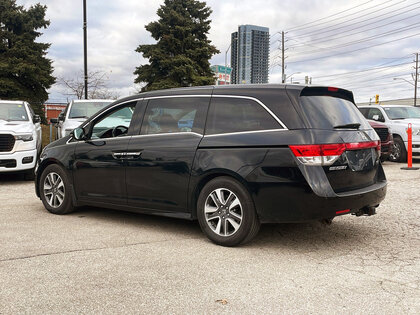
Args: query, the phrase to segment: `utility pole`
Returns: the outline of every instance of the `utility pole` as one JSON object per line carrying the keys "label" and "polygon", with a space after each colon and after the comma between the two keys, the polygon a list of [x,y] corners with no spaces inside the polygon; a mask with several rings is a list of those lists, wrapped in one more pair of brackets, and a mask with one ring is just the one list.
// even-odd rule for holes
{"label": "utility pole", "polygon": [[417,90],[418,74],[418,53],[419,52],[415,53],[416,57],[415,75],[414,82],[414,105],[416,108],[417,104]]}
{"label": "utility pole", "polygon": [[285,83],[285,54],[284,56],[285,50],[285,44],[284,35],[284,31],[282,31],[282,83]]}
{"label": "utility pole", "polygon": [[87,62],[87,21],[86,4],[86,0],[83,0],[83,25],[84,45],[84,85],[85,95],[85,99],[88,99],[88,81]]}

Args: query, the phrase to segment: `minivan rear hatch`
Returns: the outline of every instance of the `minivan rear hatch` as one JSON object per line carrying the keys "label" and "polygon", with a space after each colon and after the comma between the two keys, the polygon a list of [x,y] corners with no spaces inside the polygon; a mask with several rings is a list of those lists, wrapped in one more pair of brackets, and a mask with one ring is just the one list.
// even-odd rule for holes
{"label": "minivan rear hatch", "polygon": [[[317,145],[328,144],[327,150],[322,149],[320,154],[333,156],[335,158],[324,158],[325,163],[321,163],[332,188],[337,193],[366,187],[375,184],[378,180],[377,176],[379,163],[380,147],[379,137],[360,112],[354,103],[352,92],[342,89],[327,87],[305,87],[301,92],[299,99],[299,104],[302,115],[316,142],[310,144]],[[316,134],[323,134],[322,138]]]}

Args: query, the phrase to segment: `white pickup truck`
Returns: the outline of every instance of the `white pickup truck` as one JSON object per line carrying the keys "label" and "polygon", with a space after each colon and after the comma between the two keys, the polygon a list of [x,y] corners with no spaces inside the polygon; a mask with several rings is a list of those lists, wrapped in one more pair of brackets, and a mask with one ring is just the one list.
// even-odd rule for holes
{"label": "white pickup truck", "polygon": [[394,140],[394,146],[393,151],[390,155],[389,160],[397,162],[405,162],[407,158],[407,145],[408,137],[407,132],[408,124],[412,123],[412,151],[414,155],[420,154],[420,107],[416,107],[407,105],[365,105],[363,106],[359,106],[359,109],[364,116],[368,119],[374,120],[385,123],[391,130]]}
{"label": "white pickup truck", "polygon": [[23,101],[10,101],[0,100],[0,173],[5,172],[17,172],[24,171],[26,179],[33,179],[35,166],[42,147],[42,132],[40,124],[40,117],[36,115],[28,103]]}

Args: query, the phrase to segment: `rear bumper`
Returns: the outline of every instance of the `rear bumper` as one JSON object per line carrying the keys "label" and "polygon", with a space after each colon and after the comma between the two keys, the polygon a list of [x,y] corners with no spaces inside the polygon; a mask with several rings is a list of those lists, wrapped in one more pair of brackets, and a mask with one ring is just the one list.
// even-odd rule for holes
{"label": "rear bumper", "polygon": [[376,176],[376,183],[363,188],[337,193],[333,190],[328,180],[322,167],[315,167],[299,165],[299,170],[295,169],[294,176],[290,177],[291,181],[275,182],[261,182],[251,184],[254,202],[261,222],[266,223],[299,222],[332,218],[338,215],[352,213],[356,214],[362,209],[366,208],[377,207],[384,198],[386,194],[387,184],[386,178],[381,165],[379,164]]}
{"label": "rear bumper", "polygon": [[0,172],[15,172],[28,170],[34,168],[36,164],[37,156],[37,151],[35,148],[34,150],[24,151],[18,151],[13,153],[7,154],[0,154]]}
{"label": "rear bumper", "polygon": [[[387,182],[383,181],[374,185],[361,189],[340,194],[336,197],[330,197],[326,198],[317,196],[309,187],[298,187],[282,189],[275,184],[265,185],[260,189],[258,194],[254,198],[260,220],[263,223],[301,222],[331,218],[339,215],[351,213],[356,213],[361,209],[368,207],[377,207],[381,201],[385,198],[387,186]],[[271,200],[271,202],[266,202],[263,200]]]}

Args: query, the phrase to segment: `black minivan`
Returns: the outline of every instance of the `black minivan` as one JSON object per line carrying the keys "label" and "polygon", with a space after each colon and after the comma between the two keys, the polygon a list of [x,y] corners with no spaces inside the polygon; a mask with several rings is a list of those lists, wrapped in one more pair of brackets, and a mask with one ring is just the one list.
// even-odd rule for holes
{"label": "black minivan", "polygon": [[87,205],[169,216],[199,221],[201,228],[210,240],[221,245],[232,246],[247,242],[257,234],[261,222],[299,222],[313,220],[329,220],[342,214],[372,215],[385,196],[387,183],[380,161],[380,142],[378,136],[355,106],[352,92],[338,88],[289,85],[232,85],[183,88],[142,93],[115,102],[93,116],[68,136],[52,143],[43,150],[37,167],[36,192],[49,212],[56,214],[65,214],[82,205]]}

